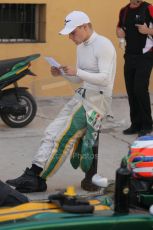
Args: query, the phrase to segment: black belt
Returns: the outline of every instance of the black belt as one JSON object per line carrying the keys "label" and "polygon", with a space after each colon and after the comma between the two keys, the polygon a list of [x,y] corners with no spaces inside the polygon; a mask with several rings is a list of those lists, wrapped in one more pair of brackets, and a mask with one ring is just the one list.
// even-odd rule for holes
{"label": "black belt", "polygon": [[[86,92],[87,89],[83,88],[79,88],[75,91],[78,93],[84,98],[85,98]],[[103,94],[103,91],[99,91],[100,94]]]}

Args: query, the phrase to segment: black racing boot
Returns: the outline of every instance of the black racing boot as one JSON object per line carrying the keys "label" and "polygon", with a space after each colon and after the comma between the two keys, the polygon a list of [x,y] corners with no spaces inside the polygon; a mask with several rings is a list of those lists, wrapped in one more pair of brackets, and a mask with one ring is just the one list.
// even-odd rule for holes
{"label": "black racing boot", "polygon": [[138,137],[149,135],[153,130],[152,128],[148,129],[144,129],[140,130],[139,134],[138,132]]}
{"label": "black racing boot", "polygon": [[99,139],[99,132],[98,135],[95,145],[93,147],[94,158],[92,164],[92,165],[89,171],[85,174],[85,178],[81,181],[81,187],[83,190],[90,191],[97,191],[101,189],[102,188],[98,186],[93,184],[92,182],[92,178],[97,172],[98,157],[98,153]]}
{"label": "black racing boot", "polygon": [[15,179],[9,180],[6,181],[6,183],[17,188],[15,189],[22,193],[26,193],[39,192],[46,191],[47,189],[47,187],[46,180],[42,178],[41,177],[36,175],[33,171],[28,168],[26,168],[25,172],[19,177]]}
{"label": "black racing boot", "polygon": [[123,134],[126,135],[131,135],[139,133],[140,129],[141,128],[137,128],[130,126],[130,127],[124,130],[123,129]]}

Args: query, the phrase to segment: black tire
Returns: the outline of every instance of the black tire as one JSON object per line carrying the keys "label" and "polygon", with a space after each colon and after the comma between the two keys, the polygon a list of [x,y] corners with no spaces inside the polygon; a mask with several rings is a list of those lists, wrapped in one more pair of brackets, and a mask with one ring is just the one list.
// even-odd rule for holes
{"label": "black tire", "polygon": [[2,113],[1,116],[1,118],[5,124],[6,123],[9,126],[13,128],[21,128],[29,124],[34,118],[36,114],[37,110],[37,105],[33,97],[29,92],[24,89],[20,89],[20,91],[18,91],[19,102],[21,105],[25,105],[26,109],[26,113],[22,115],[17,115],[17,116],[10,114],[6,113]]}

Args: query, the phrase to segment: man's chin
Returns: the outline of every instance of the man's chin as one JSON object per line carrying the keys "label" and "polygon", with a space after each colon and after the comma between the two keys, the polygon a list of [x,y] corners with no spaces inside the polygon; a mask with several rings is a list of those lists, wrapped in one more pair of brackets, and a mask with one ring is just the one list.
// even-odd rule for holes
{"label": "man's chin", "polygon": [[78,45],[82,43],[83,42],[74,41],[75,44]]}

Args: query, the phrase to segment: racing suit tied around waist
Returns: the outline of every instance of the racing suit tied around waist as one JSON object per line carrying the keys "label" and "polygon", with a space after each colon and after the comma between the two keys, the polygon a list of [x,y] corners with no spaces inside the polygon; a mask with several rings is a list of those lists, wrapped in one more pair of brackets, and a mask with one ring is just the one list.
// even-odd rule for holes
{"label": "racing suit tied around waist", "polygon": [[[103,106],[101,106],[103,102],[103,93],[101,90],[96,96],[94,91],[92,91],[82,88],[78,88],[80,89],[77,89],[76,93],[80,94],[83,99],[83,105],[85,109],[86,112],[87,126],[86,132],[79,142],[75,151],[73,155],[71,155],[71,159],[70,161],[73,167],[73,168],[77,169],[80,165],[81,169],[85,172],[88,172],[92,164],[92,162],[94,158],[93,147],[96,141],[98,135],[98,131],[99,131],[101,127],[101,123],[104,115],[104,108],[102,109]],[[103,115],[99,112],[96,111],[100,109],[102,111]],[[97,104],[101,105],[99,106],[101,107],[97,108]]]}
{"label": "racing suit tied around waist", "polygon": [[[86,172],[90,169],[94,157],[92,148],[97,138],[98,132],[101,126],[101,122],[105,114],[106,114],[104,106],[103,98],[103,94],[98,92],[88,90],[83,88],[79,88],[76,92],[72,99],[67,103],[53,122],[49,126],[46,131],[46,135],[48,137],[41,141],[46,142],[40,148],[37,155],[35,157],[33,163],[38,165],[43,168],[42,178],[46,179],[49,175],[52,176],[61,166],[64,162],[68,155],[70,154],[70,161],[72,165],[75,169],[80,166],[83,171]],[[42,156],[42,151],[43,153],[42,165],[40,165],[40,159]]]}

